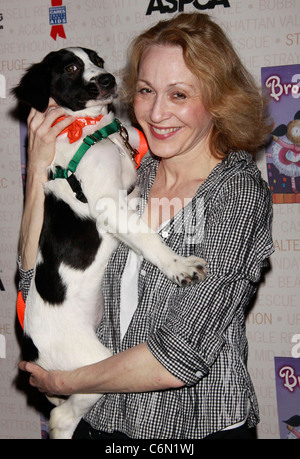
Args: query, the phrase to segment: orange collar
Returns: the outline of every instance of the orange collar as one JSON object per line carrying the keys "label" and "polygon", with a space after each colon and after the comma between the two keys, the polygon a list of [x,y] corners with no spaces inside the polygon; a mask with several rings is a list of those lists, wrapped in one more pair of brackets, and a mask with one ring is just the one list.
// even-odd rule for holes
{"label": "orange collar", "polygon": [[[67,133],[68,137],[70,143],[73,143],[79,140],[82,136],[83,128],[86,126],[90,125],[94,125],[98,122],[103,118],[103,114],[95,118],[91,117],[82,117],[76,118],[76,120],[59,134],[60,135]],[[63,116],[59,118],[52,124],[54,125],[66,118],[66,116]]]}

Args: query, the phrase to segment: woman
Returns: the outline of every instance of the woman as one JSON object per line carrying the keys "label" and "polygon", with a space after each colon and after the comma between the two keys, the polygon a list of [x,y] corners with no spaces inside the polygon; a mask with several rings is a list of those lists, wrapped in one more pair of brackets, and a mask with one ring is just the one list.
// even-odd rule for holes
{"label": "woman", "polygon": [[[185,256],[193,254],[206,258],[210,274],[205,281],[193,287],[180,288],[170,282],[151,264],[138,258],[122,243],[112,256],[107,268],[103,287],[104,315],[98,330],[99,339],[114,352],[113,358],[69,372],[47,372],[31,363],[21,362],[20,368],[31,373],[30,383],[46,393],[61,394],[96,392],[105,394],[86,417],[82,425],[88,436],[99,438],[99,430],[109,433],[118,432],[131,438],[249,438],[249,429],[258,423],[258,407],[250,377],[246,369],[247,343],[245,332],[245,313],[250,300],[257,288],[263,267],[273,250],[271,235],[271,200],[268,188],[249,153],[255,152],[270,132],[270,125],[264,114],[263,102],[258,89],[220,28],[205,14],[182,14],[168,21],[159,23],[134,41],[124,79],[127,101],[132,104],[135,116],[146,136],[153,156],[145,159],[138,173],[138,182],[141,189],[140,214],[165,240],[174,250]],[[22,228],[21,249],[23,269],[33,268],[42,217],[42,202],[41,181],[45,179],[44,167],[50,163],[58,127],[51,128],[54,119],[61,115],[59,108],[47,114],[33,112],[30,116],[31,157],[29,165],[29,184]],[[133,299],[126,293],[128,278]],[[35,153],[45,151],[42,161]]]}

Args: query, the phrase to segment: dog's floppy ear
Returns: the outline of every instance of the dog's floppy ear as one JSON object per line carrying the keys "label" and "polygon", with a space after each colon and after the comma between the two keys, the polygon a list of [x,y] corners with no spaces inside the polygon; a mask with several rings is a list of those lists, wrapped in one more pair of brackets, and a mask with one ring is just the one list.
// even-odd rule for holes
{"label": "dog's floppy ear", "polygon": [[32,65],[27,71],[22,78],[19,85],[13,89],[13,93],[19,101],[27,104],[41,112],[45,111],[48,105],[50,95],[51,75],[51,70],[45,62],[43,62],[36,64]]}

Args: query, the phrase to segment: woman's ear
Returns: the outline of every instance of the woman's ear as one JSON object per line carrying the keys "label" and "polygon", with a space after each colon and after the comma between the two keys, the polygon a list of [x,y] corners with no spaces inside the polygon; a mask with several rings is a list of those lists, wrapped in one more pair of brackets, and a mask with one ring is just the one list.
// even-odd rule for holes
{"label": "woman's ear", "polygon": [[22,78],[19,85],[12,90],[12,92],[17,99],[21,102],[25,103],[43,113],[47,108],[50,95],[51,75],[51,70],[48,65],[43,62],[36,64],[32,65],[27,71]]}

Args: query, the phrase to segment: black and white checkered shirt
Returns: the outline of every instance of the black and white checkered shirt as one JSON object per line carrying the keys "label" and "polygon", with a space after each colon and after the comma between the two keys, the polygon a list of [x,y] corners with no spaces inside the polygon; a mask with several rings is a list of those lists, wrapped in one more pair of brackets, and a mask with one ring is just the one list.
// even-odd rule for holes
{"label": "black and white checkered shirt", "polygon": [[[262,269],[273,250],[271,234],[272,207],[270,192],[251,156],[243,151],[232,153],[217,166],[199,189],[193,200],[173,218],[160,234],[168,245],[175,251],[185,256],[194,255],[206,258],[210,273],[205,281],[193,287],[179,287],[171,282],[152,264],[143,259],[139,274],[138,291],[138,305],[122,342],[120,338],[120,292],[121,280],[129,249],[122,243],[112,256],[106,270],[103,289],[104,301],[104,315],[98,330],[99,339],[116,354],[142,342],[146,342],[150,351],[172,374],[185,383],[185,387],[179,389],[143,393],[105,394],[85,418],[94,428],[108,432],[121,431],[133,438],[168,439],[192,439],[201,438],[246,419],[250,427],[256,425],[259,419],[257,403],[252,383],[246,368],[247,352],[247,341],[245,331],[245,315],[249,301],[257,289]],[[141,190],[140,211],[142,215],[159,163],[157,159],[147,158],[139,169],[138,179]]]}

